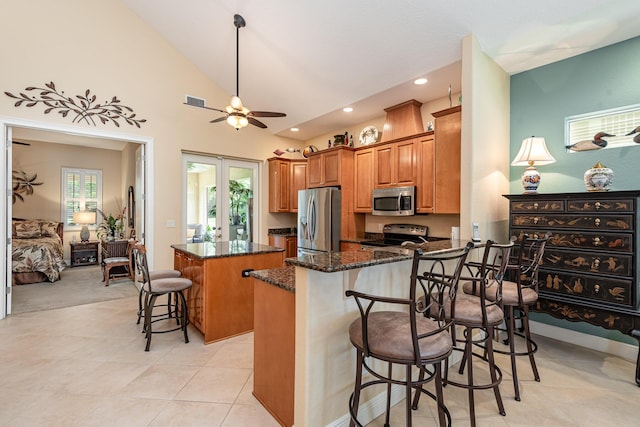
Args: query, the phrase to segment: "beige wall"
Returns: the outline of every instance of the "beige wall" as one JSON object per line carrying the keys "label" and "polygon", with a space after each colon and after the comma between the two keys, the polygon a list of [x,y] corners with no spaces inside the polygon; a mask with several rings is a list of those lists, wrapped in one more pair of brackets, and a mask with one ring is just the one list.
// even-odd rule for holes
{"label": "beige wall", "polygon": [[[181,150],[261,160],[273,156],[273,150],[298,145],[287,139],[275,137],[267,131],[250,126],[238,132],[224,123],[210,124],[211,112],[183,106],[185,94],[204,97],[211,106],[227,105],[230,94],[224,92],[119,1],[91,2],[80,0],[61,0],[53,2],[46,0],[6,0],[2,6],[3,24],[0,28],[0,53],[4,65],[0,69],[1,90],[18,93],[30,86],[42,86],[51,80],[68,96],[83,94],[88,89],[101,101],[117,96],[123,104],[133,108],[138,117],[148,120],[139,128],[121,122],[119,129],[112,124],[72,123],[71,117],[65,118],[54,112],[45,115],[42,107],[14,107],[14,100],[2,95],[0,99],[0,116],[76,127],[80,129],[105,131],[152,138],[154,179],[148,215],[153,215],[153,258],[155,269],[173,266],[173,253],[169,245],[182,241],[181,227],[167,227],[167,220],[172,219],[181,224]],[[267,242],[266,229],[273,218],[268,213],[268,171],[263,167],[261,191],[261,241]],[[233,71],[229,61],[221,60],[219,65]],[[18,38],[20,43],[8,42]],[[131,173],[127,166],[126,177]]]}

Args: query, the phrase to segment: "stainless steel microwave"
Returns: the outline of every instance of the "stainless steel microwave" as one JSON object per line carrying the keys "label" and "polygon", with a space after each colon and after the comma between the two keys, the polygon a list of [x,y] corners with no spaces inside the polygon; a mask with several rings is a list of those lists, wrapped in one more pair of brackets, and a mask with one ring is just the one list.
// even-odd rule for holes
{"label": "stainless steel microwave", "polygon": [[373,190],[372,210],[372,215],[389,216],[410,216],[415,214],[415,187],[399,187],[376,189]]}

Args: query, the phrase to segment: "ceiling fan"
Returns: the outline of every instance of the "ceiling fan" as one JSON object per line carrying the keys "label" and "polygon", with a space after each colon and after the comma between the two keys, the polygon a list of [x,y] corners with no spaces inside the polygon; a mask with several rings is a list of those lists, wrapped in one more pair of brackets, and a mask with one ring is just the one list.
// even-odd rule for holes
{"label": "ceiling fan", "polygon": [[262,128],[268,128],[265,124],[255,118],[258,117],[286,117],[285,113],[262,111],[251,111],[243,105],[239,95],[239,29],[246,26],[246,22],[242,16],[234,14],[234,25],[236,28],[236,91],[235,95],[231,97],[230,104],[223,110],[205,106],[198,106],[204,108],[226,114],[209,122],[214,123],[225,121],[237,130],[250,124]]}

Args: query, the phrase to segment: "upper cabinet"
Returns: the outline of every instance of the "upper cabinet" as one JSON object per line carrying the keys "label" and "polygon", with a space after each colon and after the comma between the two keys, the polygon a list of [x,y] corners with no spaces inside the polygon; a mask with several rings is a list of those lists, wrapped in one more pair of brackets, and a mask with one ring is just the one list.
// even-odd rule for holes
{"label": "upper cabinet", "polygon": [[335,186],[341,186],[343,179],[343,173],[350,173],[349,164],[352,168],[353,162],[353,149],[346,147],[335,147],[325,150],[310,154],[308,158],[307,167],[307,184],[308,188]]}
{"label": "upper cabinet", "polygon": [[434,209],[435,199],[434,195],[435,187],[435,144],[433,132],[415,139],[416,140],[417,162],[418,172],[416,198],[416,204],[415,208],[417,213],[434,213]]}
{"label": "upper cabinet", "polygon": [[306,160],[297,160],[274,158],[268,159],[269,167],[269,212],[297,212],[297,196],[298,190],[306,188],[307,167]]}
{"label": "upper cabinet", "polygon": [[461,162],[461,106],[457,106],[431,114],[435,117],[435,175],[434,179],[435,205],[434,213],[455,214],[460,214],[460,184]]}
{"label": "upper cabinet", "polygon": [[371,213],[372,209],[372,193],[374,185],[374,149],[372,148],[357,150],[354,154],[354,187],[357,191],[354,191],[354,212]]}
{"label": "upper cabinet", "polygon": [[416,182],[416,156],[415,141],[413,138],[389,143],[374,148],[374,184],[375,188],[379,188],[405,186],[413,186]]}

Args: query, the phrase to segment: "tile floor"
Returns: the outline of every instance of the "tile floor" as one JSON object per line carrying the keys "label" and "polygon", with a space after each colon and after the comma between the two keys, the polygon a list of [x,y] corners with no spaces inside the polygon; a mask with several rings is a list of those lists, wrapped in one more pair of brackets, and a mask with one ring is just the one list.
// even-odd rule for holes
{"label": "tile floor", "polygon": [[[189,344],[184,344],[178,332],[154,336],[150,353],[144,352],[144,340],[135,321],[136,297],[61,309],[14,315],[0,322],[0,426],[201,426],[246,427],[278,425],[252,395],[252,333],[205,346],[199,333],[191,328]],[[515,402],[506,358],[498,361],[504,372],[502,391],[507,417],[498,416],[492,392],[486,390],[475,395],[478,426],[640,426],[640,388],[634,383],[635,363],[609,355],[538,337],[540,349],[537,355],[542,382],[534,382],[526,364],[520,369],[522,402]],[[469,425],[466,392],[450,386],[445,389],[445,399],[453,417],[453,425]],[[414,416],[415,426],[436,426],[433,405],[425,399]],[[392,425],[404,425],[402,402],[392,409]],[[383,420],[376,419],[370,426],[383,426]]]}

